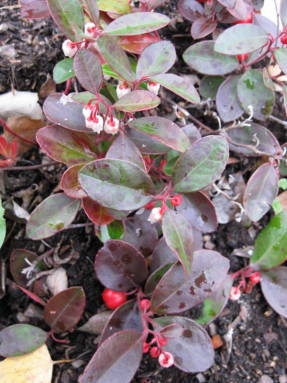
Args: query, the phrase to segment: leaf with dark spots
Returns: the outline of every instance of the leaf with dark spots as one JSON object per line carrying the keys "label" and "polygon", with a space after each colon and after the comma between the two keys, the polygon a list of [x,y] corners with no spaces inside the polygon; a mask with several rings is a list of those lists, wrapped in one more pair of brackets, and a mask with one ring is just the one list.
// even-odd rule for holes
{"label": "leaf with dark spots", "polygon": [[112,335],[117,332],[128,329],[138,331],[140,334],[143,330],[143,327],[138,306],[137,302],[134,300],[130,300],[124,304],[113,311],[106,324],[103,330],[99,343],[100,344]]}
{"label": "leaf with dark spots", "polygon": [[18,324],[7,327],[0,331],[0,355],[3,357],[12,357],[27,354],[32,352],[41,346],[46,342],[48,335],[46,332],[37,327],[27,324]]}
{"label": "leaf with dark spots", "polygon": [[95,262],[95,270],[98,278],[103,285],[108,288],[119,291],[127,291],[132,288],[138,287],[147,277],[147,267],[146,262],[142,254],[134,247],[128,243],[120,240],[110,240],[110,241],[105,242],[103,249],[102,247],[97,254]]}
{"label": "leaf with dark spots", "polygon": [[[192,269],[189,275],[185,274],[180,264],[176,264],[163,276],[153,293],[152,298],[152,310],[157,313],[172,313],[184,311],[189,309],[200,303],[214,292],[221,284],[226,277],[229,267],[229,261],[217,252],[208,250],[199,250],[194,252],[193,259]],[[177,293],[180,290],[180,300]]]}
{"label": "leaf with dark spots", "polygon": [[80,378],[79,383],[91,383],[95,382],[100,383],[118,383],[120,378],[121,383],[129,383],[132,379],[138,368],[142,357],[142,353],[143,341],[142,334],[132,330],[124,330],[114,334],[107,339],[100,346],[85,369],[83,374]]}
{"label": "leaf with dark spots", "polygon": [[153,273],[155,271],[162,266],[172,263],[176,263],[178,259],[176,253],[173,251],[171,249],[167,244],[164,237],[162,237],[158,242],[154,248],[150,265],[150,268]]}
{"label": "leaf with dark spots", "polygon": [[182,329],[178,334],[178,336],[170,337],[166,346],[162,346],[164,350],[171,353],[174,357],[175,361],[175,366],[183,371],[191,373],[201,372],[210,368],[214,361],[214,350],[209,336],[203,327],[190,319],[178,316],[168,316],[164,317],[161,317],[154,319],[158,326],[156,330],[161,330],[165,329],[169,326],[176,325]]}
{"label": "leaf with dark spots", "polygon": [[46,305],[44,309],[44,318],[46,322],[51,328],[54,332],[58,333],[67,331],[71,331],[77,324],[81,318],[86,304],[86,300],[84,290],[80,287],[71,287],[59,293],[51,298]]}

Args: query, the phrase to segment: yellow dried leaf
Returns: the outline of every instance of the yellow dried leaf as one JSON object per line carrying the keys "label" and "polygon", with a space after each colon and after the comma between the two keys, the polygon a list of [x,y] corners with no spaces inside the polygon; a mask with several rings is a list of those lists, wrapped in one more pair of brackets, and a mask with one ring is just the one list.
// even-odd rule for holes
{"label": "yellow dried leaf", "polygon": [[44,345],[37,349],[33,352],[25,355],[14,357],[7,357],[4,361],[0,362],[0,383],[51,383],[52,378],[53,366],[53,362],[50,356],[47,346]]}

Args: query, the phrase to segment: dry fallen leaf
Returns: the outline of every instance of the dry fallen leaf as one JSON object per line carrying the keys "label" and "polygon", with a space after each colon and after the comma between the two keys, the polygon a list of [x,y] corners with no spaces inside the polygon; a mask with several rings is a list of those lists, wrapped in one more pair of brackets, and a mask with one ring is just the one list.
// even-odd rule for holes
{"label": "dry fallen leaf", "polygon": [[0,362],[0,383],[46,383],[51,383],[54,363],[51,358],[48,349],[46,345],[44,345],[39,348],[33,352],[25,355],[14,357],[7,357],[4,361]]}

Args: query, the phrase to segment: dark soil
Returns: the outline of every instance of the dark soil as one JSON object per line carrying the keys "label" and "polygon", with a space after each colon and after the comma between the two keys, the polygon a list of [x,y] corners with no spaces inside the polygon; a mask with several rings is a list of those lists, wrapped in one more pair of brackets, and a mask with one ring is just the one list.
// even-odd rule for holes
{"label": "dark soil", "polygon": [[[160,368],[157,362],[145,357],[136,377],[132,382],[145,383],[169,382],[196,383],[206,382],[215,383],[269,383],[287,383],[287,323],[268,306],[261,293],[259,288],[255,288],[251,294],[243,296],[238,303],[229,303],[222,314],[209,329],[211,334],[219,334],[224,338],[227,333],[231,334],[225,345],[216,352],[216,362],[210,370],[201,374],[186,374],[174,368],[164,370]],[[59,35],[50,20],[21,20],[17,0],[1,0],[0,9],[0,92],[4,93],[12,89],[38,91],[51,73],[54,65],[62,56],[60,47],[63,36]],[[1,250],[1,258],[7,261],[12,250],[16,248],[25,248],[40,254],[59,244],[74,252],[73,260],[64,265],[69,277],[69,286],[82,285],[87,297],[87,307],[80,325],[102,308],[101,293],[102,287],[96,280],[93,265],[93,261],[100,244],[89,227],[65,231],[48,240],[33,242],[25,238],[25,226],[21,220],[7,217],[8,225],[8,235],[5,245]],[[6,172],[1,175],[0,185],[4,183],[6,187],[1,192],[3,199],[8,201],[12,198],[21,205],[24,198],[30,198],[27,207],[29,211],[57,187],[59,167],[52,166],[51,168],[26,172]],[[49,341],[48,345],[53,359],[76,359],[73,363],[56,365],[53,383],[76,383],[85,366],[96,349],[96,337],[76,331],[64,337],[71,341],[68,345]],[[237,270],[244,265],[244,259],[230,255],[233,250],[253,243],[250,232],[237,222],[226,225],[220,225],[218,232],[205,239],[220,252],[231,259],[232,270]],[[45,325],[41,319],[28,317],[27,308],[32,301],[16,288],[8,274],[6,295],[0,302],[0,328],[19,322],[28,322],[45,329]],[[178,16],[164,34],[167,39],[171,39],[178,49],[179,55],[191,42],[189,35],[189,25]],[[25,154],[25,159],[38,164],[42,159],[36,148]],[[202,110],[195,110],[194,114],[210,126],[216,122],[203,115]],[[188,69],[180,59],[175,67],[182,73],[189,73]],[[176,13],[173,5],[162,10],[173,17]],[[275,126],[270,126],[280,139],[282,130]],[[244,166],[240,163],[230,169],[231,173],[239,170]],[[84,216],[78,216],[77,223],[86,222]],[[172,109],[166,103],[166,111],[172,114]],[[245,169],[252,166],[252,161],[244,165]],[[259,225],[254,230],[255,235],[262,226]]]}

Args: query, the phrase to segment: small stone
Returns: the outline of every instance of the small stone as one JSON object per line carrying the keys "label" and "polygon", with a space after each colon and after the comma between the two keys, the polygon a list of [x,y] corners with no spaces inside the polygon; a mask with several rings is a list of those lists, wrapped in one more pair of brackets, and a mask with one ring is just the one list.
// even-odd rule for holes
{"label": "small stone", "polygon": [[206,382],[206,379],[203,374],[200,373],[196,375],[196,377],[199,383],[203,383]]}
{"label": "small stone", "polygon": [[73,368],[77,369],[77,368],[81,367],[84,363],[84,361],[80,359],[79,359],[77,360],[76,360],[73,362],[72,363]]}
{"label": "small stone", "polygon": [[279,383],[287,383],[287,375],[283,375],[279,377]]}
{"label": "small stone", "polygon": [[263,376],[259,379],[258,383],[273,383],[273,378],[272,380],[269,376],[265,375],[261,375]]}

